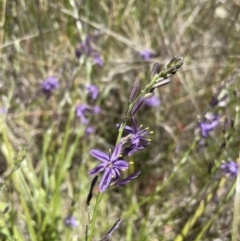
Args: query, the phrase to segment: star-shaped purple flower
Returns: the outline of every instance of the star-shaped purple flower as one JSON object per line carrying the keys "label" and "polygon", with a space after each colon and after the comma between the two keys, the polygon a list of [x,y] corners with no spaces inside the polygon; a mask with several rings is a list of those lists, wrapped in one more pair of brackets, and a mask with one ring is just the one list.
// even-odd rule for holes
{"label": "star-shaped purple flower", "polygon": [[120,171],[128,169],[129,165],[128,162],[127,162],[123,160],[119,160],[120,155],[122,147],[122,143],[118,143],[115,147],[113,153],[111,154],[107,154],[98,150],[92,150],[91,149],[90,154],[101,162],[101,163],[94,168],[90,171],[89,170],[89,175],[95,175],[101,172],[104,172],[101,180],[99,186],[99,190],[100,192],[104,192],[108,187],[112,181],[115,182],[119,180],[120,176]]}

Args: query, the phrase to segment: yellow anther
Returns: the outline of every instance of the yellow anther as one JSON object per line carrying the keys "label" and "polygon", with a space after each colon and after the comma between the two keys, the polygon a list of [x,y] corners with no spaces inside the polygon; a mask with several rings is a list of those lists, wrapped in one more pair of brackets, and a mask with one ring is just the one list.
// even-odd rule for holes
{"label": "yellow anther", "polygon": [[130,161],[129,164],[134,164],[134,162],[132,161]]}

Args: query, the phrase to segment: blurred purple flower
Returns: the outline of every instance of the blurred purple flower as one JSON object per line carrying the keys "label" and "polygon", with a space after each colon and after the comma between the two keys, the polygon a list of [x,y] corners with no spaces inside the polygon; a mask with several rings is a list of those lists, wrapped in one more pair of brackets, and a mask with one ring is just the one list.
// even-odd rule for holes
{"label": "blurred purple flower", "polygon": [[102,58],[101,58],[99,54],[95,54],[93,57],[94,63],[99,66],[102,67],[103,67],[104,63]]}
{"label": "blurred purple flower", "polygon": [[67,216],[64,220],[65,225],[68,227],[76,228],[78,225],[76,218],[72,216]]}
{"label": "blurred purple flower", "polygon": [[87,135],[91,135],[95,130],[95,128],[91,126],[87,127],[85,130],[85,134]]}
{"label": "blurred purple flower", "polygon": [[216,115],[212,114],[208,115],[210,116],[207,116],[206,120],[201,122],[200,122],[199,126],[200,125],[201,132],[203,137],[207,137],[211,131],[215,129],[218,125],[220,120],[220,117]]}
{"label": "blurred purple flower", "polygon": [[83,53],[89,56],[89,54],[90,56],[93,50],[92,45],[92,41],[90,36],[88,35],[87,35],[85,40],[81,43],[81,49]]}
{"label": "blurred purple flower", "polygon": [[7,113],[7,109],[3,107],[0,107],[0,114],[4,115],[5,114]]}
{"label": "blurred purple flower", "polygon": [[160,105],[161,101],[154,95],[150,97],[145,99],[145,103],[144,101],[145,106],[150,107],[156,107]]}
{"label": "blurred purple flower", "polygon": [[147,61],[151,59],[153,56],[154,58],[154,53],[151,51],[146,49],[146,50],[141,51],[139,52],[139,56],[143,59]]}
{"label": "blurred purple flower", "polygon": [[99,91],[97,86],[93,84],[90,84],[86,86],[86,88],[88,92],[88,93],[94,101],[98,96]]}
{"label": "blurred purple flower", "polygon": [[225,174],[229,174],[233,177],[236,177],[237,175],[238,169],[238,165],[235,161],[231,160],[230,160],[226,162],[221,165],[221,169],[223,170]]}
{"label": "blurred purple flower", "polygon": [[127,184],[131,181],[138,177],[140,175],[141,171],[137,171],[137,172],[131,174],[126,178],[121,180],[116,183],[117,186],[122,186]]}
{"label": "blurred purple flower", "polygon": [[85,104],[81,104],[77,106],[75,110],[76,115],[80,120],[82,123],[83,124],[87,124],[89,121],[86,116],[87,112],[88,112],[92,109],[87,105]]}
{"label": "blurred purple flower", "polygon": [[81,42],[80,47],[76,48],[75,50],[75,54],[77,58],[79,58],[83,55],[90,57],[93,59],[94,63],[95,64],[101,67],[103,67],[104,64],[102,59],[97,50],[93,47],[93,43],[95,39],[90,37],[90,35],[87,35],[86,39]]}
{"label": "blurred purple flower", "polygon": [[47,97],[51,97],[50,96],[54,90],[58,88],[59,86],[58,79],[56,77],[52,76],[50,77],[49,77],[44,81],[43,81],[41,85],[42,85],[42,89],[43,93],[47,95]]}
{"label": "blurred purple flower", "polygon": [[111,154],[107,154],[98,150],[92,150],[91,149],[90,154],[101,162],[102,163],[98,165],[90,171],[89,170],[89,175],[95,175],[101,172],[104,172],[101,180],[99,186],[99,190],[100,192],[104,192],[108,187],[112,181],[115,182],[119,180],[120,176],[120,171],[128,169],[129,163],[123,160],[119,160],[120,155],[122,147],[122,143],[118,143],[115,147],[113,153]]}
{"label": "blurred purple flower", "polygon": [[93,114],[96,115],[100,113],[101,112],[101,108],[98,106],[94,106],[92,110]]}
{"label": "blurred purple flower", "polygon": [[[148,139],[145,137],[153,132],[149,131],[149,128],[146,128],[142,129],[142,125],[141,125],[138,127],[136,122],[134,118],[131,118],[132,124],[133,127],[127,126],[123,130],[131,135],[130,139],[131,143],[132,144],[128,147],[124,148],[123,153],[124,155],[128,155],[129,156],[138,151],[143,149],[149,145],[150,143],[150,139]],[[119,125],[116,126],[119,127]]]}

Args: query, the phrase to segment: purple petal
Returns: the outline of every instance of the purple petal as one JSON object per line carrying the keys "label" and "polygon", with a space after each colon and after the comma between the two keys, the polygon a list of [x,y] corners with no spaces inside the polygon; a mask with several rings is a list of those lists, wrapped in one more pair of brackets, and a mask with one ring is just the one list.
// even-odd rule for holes
{"label": "purple petal", "polygon": [[134,132],[133,128],[132,128],[129,126],[125,126],[124,128],[124,132],[125,131],[128,133],[133,134]]}
{"label": "purple petal", "polygon": [[135,118],[132,117],[131,119],[133,126],[134,133],[137,133],[138,129],[135,119]]}
{"label": "purple petal", "polygon": [[120,176],[120,172],[119,169],[116,168],[112,168],[112,174],[111,172],[112,176],[114,182],[118,180],[119,180]]}
{"label": "purple petal", "polygon": [[101,172],[105,169],[107,165],[104,163],[102,163],[98,165],[90,171],[87,173],[90,175],[95,175]]}
{"label": "purple petal", "polygon": [[[124,132],[125,131],[128,133],[133,134],[134,132],[133,128],[132,128],[129,126],[125,126],[124,128]],[[119,128],[120,128],[121,125],[120,124],[116,124],[116,127]]]}
{"label": "purple petal", "polygon": [[104,173],[99,185],[99,190],[100,192],[104,192],[106,190],[110,183],[112,179],[111,172],[111,168],[107,168]]}
{"label": "purple petal", "polygon": [[114,168],[117,168],[121,170],[125,170],[128,169],[129,165],[129,163],[123,160],[116,160],[118,161],[114,162]]}
{"label": "purple petal", "polygon": [[118,159],[121,152],[122,146],[121,142],[120,144],[119,142],[115,147],[111,157],[110,160],[112,162]]}
{"label": "purple petal", "polygon": [[122,186],[128,183],[139,176],[141,172],[142,171],[138,171],[130,175],[126,178],[122,180],[117,183],[117,186]]}
{"label": "purple petal", "polygon": [[90,154],[97,159],[102,162],[107,163],[109,162],[109,155],[105,154],[105,153],[98,150],[93,149],[93,150],[90,151]]}

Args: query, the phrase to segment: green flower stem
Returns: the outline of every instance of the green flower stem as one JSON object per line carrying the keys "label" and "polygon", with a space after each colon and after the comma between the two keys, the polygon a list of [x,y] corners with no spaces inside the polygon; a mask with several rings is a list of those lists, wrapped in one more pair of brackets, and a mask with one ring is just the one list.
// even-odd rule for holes
{"label": "green flower stem", "polygon": [[104,191],[103,193],[99,192],[98,191],[96,202],[95,204],[93,216],[89,226],[89,235],[87,237],[87,241],[91,241],[94,233],[94,229],[96,220],[98,213],[100,203],[102,198],[104,194]]}

